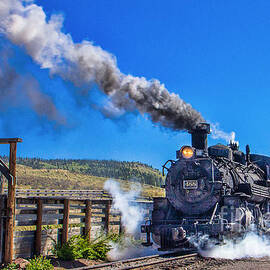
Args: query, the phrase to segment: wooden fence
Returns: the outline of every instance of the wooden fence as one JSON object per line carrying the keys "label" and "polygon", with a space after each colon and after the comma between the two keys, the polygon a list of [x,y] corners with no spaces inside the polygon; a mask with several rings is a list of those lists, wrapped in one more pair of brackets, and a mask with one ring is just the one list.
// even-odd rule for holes
{"label": "wooden fence", "polygon": [[[72,235],[79,234],[92,238],[96,235],[99,230],[118,232],[122,230],[121,223],[121,216],[119,212],[111,208],[112,202],[111,198],[89,198],[53,197],[17,197],[16,201],[14,243],[14,253],[13,258],[21,257],[26,258],[41,254],[45,255],[49,254],[54,243],[65,243]],[[0,202],[0,212],[2,224],[5,223],[5,213],[6,195],[2,195]],[[4,230],[5,226],[1,226],[0,235],[0,258],[3,258],[4,248]],[[146,216],[150,215],[152,208],[152,202],[148,201],[135,202],[141,204],[146,211]],[[80,191],[71,191],[75,193]]]}

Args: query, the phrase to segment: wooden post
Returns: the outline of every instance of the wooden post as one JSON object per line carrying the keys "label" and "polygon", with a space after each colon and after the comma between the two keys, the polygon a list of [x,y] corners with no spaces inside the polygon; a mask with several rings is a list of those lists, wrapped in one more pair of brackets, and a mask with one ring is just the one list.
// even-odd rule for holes
{"label": "wooden post", "polygon": [[62,245],[66,243],[68,240],[68,234],[69,218],[70,202],[70,200],[69,199],[65,199],[64,202],[64,208],[63,219],[63,223],[62,240]]}
{"label": "wooden post", "polygon": [[1,195],[4,194],[4,178],[1,172],[0,175],[0,193]]}
{"label": "wooden post", "polygon": [[11,263],[11,262],[13,258],[13,240],[14,222],[15,202],[15,198],[16,176],[16,156],[17,144],[16,142],[12,142],[11,141],[10,146],[9,168],[9,169],[12,176],[11,180],[8,181],[8,188],[7,209],[7,220],[6,225],[5,246],[5,253],[4,262],[7,263]]}
{"label": "wooden post", "polygon": [[111,202],[109,199],[106,203],[105,212],[105,218],[104,229],[107,234],[109,231],[110,215]]}
{"label": "wooden post", "polygon": [[17,142],[22,142],[22,139],[18,138],[1,138],[0,140],[0,144],[8,144],[10,145],[9,168],[9,177],[5,176],[8,178],[8,192],[6,212],[6,220],[5,243],[5,248],[4,263],[7,264],[11,262],[13,258],[13,236],[15,216],[15,206],[16,176],[16,160]]}
{"label": "wooden post", "polygon": [[35,251],[36,255],[40,255],[41,253],[41,248],[42,230],[42,221],[43,203],[42,201],[39,197],[37,200],[37,217],[36,232],[35,247]]}
{"label": "wooden post", "polygon": [[122,234],[123,233],[123,229],[124,229],[122,225],[122,216],[120,212],[119,228],[119,234]]}
{"label": "wooden post", "polygon": [[3,219],[4,211],[6,207],[6,196],[2,195],[0,197],[0,261],[1,263],[3,259],[4,249],[4,244],[3,246],[4,240],[4,224],[5,224]]}
{"label": "wooden post", "polygon": [[90,242],[91,239],[91,221],[92,211],[91,207],[92,209],[92,204],[91,200],[87,199],[89,200],[86,200],[86,204],[85,219],[85,235]]}

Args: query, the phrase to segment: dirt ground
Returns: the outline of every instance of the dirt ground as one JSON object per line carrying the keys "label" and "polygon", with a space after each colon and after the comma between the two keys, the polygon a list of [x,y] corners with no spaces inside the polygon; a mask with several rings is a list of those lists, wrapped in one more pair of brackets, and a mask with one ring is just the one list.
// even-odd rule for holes
{"label": "dirt ground", "polygon": [[103,261],[93,261],[84,259],[80,259],[72,261],[63,261],[50,257],[52,265],[53,263],[54,269],[60,270],[69,269],[71,269],[76,268],[93,265],[97,264],[101,264],[105,262]]}

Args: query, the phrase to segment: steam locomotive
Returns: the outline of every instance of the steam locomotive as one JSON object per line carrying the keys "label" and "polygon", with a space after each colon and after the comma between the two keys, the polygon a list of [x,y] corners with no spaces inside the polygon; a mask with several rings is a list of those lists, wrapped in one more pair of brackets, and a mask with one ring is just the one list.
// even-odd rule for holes
{"label": "steam locomotive", "polygon": [[[191,245],[189,240],[193,237],[199,237],[205,235],[219,243],[227,237],[234,237],[247,231],[251,226],[260,232],[267,233],[270,227],[270,217],[268,213],[270,208],[270,157],[250,153],[250,149],[247,144],[245,154],[240,150],[237,142],[231,141],[228,146],[220,144],[207,147],[207,136],[210,132],[210,125],[206,123],[200,123],[190,132],[192,137],[192,146],[183,146],[176,154],[176,160],[168,160],[163,166],[163,175],[164,169],[168,171],[165,184],[166,197],[154,198],[152,218],[141,226],[141,232],[146,234],[147,241],[144,245],[151,245],[151,239],[163,250],[168,250],[186,248]],[[170,167],[166,165],[170,162]]]}

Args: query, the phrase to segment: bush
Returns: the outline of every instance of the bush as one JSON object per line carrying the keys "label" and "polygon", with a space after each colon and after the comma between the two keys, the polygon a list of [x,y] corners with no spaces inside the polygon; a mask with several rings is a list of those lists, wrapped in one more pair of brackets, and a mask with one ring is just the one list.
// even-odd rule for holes
{"label": "bush", "polygon": [[10,270],[19,269],[19,268],[16,263],[12,263],[8,265],[4,268],[2,269],[5,270]]}
{"label": "bush", "polygon": [[91,242],[86,238],[79,235],[77,236],[72,236],[68,241],[68,242],[61,246],[55,245],[53,252],[59,259],[66,260],[72,260],[82,258],[86,259],[99,260],[105,260],[108,252],[111,248],[110,242],[115,242],[120,237],[115,234],[111,234],[107,235],[103,234]]}
{"label": "bush", "polygon": [[50,270],[54,269],[53,265],[51,264],[50,260],[45,257],[41,256],[37,257],[33,257],[35,258],[29,260],[29,264],[27,264],[26,269],[27,270]]}

